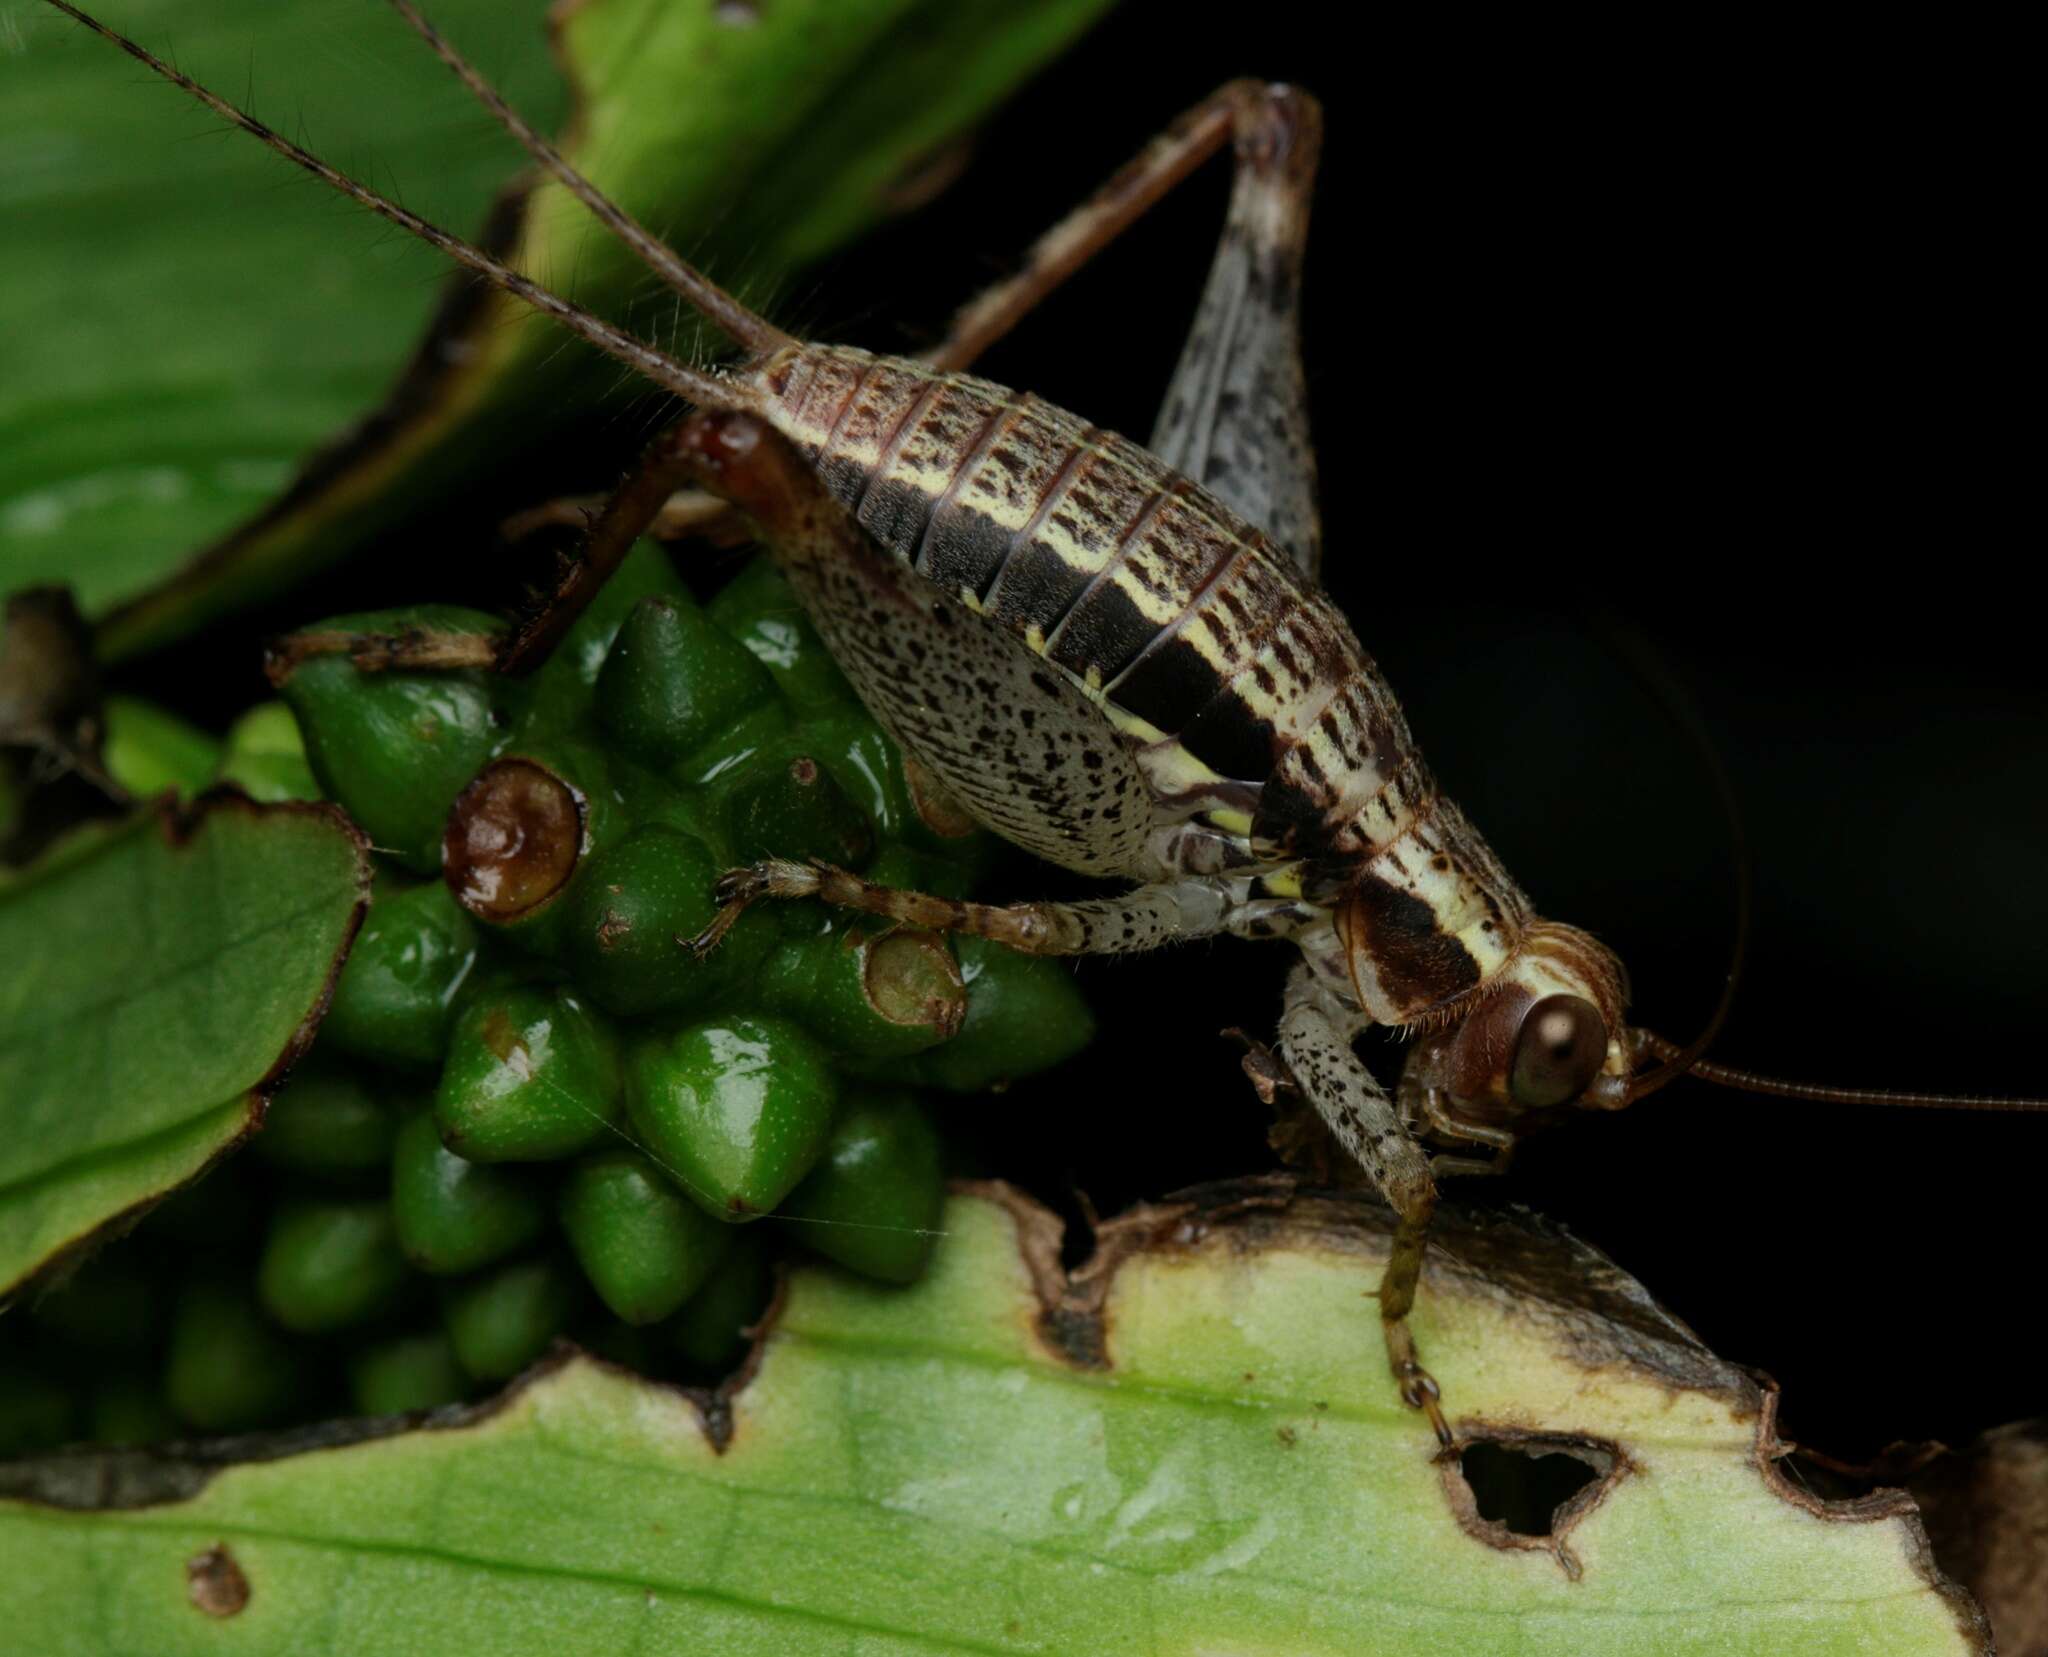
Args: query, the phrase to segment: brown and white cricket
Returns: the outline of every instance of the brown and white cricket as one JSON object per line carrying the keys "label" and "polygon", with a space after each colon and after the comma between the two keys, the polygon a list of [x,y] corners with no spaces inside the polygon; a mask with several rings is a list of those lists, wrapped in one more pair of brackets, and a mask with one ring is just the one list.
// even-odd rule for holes
{"label": "brown and white cricket", "polygon": [[[346,651],[364,666],[533,666],[652,522],[736,511],[757,530],[862,699],[918,766],[989,830],[1064,868],[1126,884],[1102,899],[989,906],[882,887],[840,868],[769,860],[724,877],[721,922],[760,898],[811,899],[1052,955],[1128,953],[1219,933],[1291,940],[1301,957],[1286,981],[1277,1050],[1291,1081],[1396,1212],[1396,1238],[1377,1296],[1395,1383],[1447,1444],[1455,1439],[1408,1327],[1440,1176],[1500,1171],[1521,1135],[1571,1110],[1619,1110],[1686,1070],[1738,1086],[1853,1101],[2040,1110],[2048,1103],[1810,1088],[1699,1062],[1706,1035],[1684,1049],[1626,1021],[1622,965],[1587,932],[1540,916],[1477,831],[1436,785],[1380,672],[1317,581],[1320,550],[1296,305],[1321,120],[1315,100],[1292,87],[1235,81],[1193,109],[1033,246],[1020,272],[961,310],[944,342],[914,360],[795,340],[706,279],[612,204],[505,104],[406,0],[391,3],[542,166],[745,354],[717,372],[692,367],[604,322],[357,183],[69,4],[50,1],[284,156],[696,407],[657,440],[589,525],[581,555],[545,606],[500,637],[299,635],[294,651]],[[1189,173],[1228,144],[1237,166],[1226,225],[1190,337],[1146,446],[964,371],[983,349]],[[1352,1050],[1371,1025],[1413,1036],[1399,1085],[1389,1094]]]}

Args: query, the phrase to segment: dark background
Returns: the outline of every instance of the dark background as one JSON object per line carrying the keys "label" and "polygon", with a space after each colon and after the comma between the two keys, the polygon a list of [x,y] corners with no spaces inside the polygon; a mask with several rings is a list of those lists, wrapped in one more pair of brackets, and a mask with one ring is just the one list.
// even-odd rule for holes
{"label": "dark background", "polygon": [[[1617,629],[1645,644],[1690,701],[1739,792],[1757,867],[1754,948],[1718,1058],[1799,1078],[1902,1088],[2048,1093],[2037,1045],[2048,893],[2036,861],[2048,816],[2048,727],[2032,578],[2040,537],[2014,528],[2016,267],[2004,203],[2018,195],[1994,78],[1962,39],[1727,34],[1504,32],[1499,20],[1357,26],[1348,7],[1189,8],[1134,0],[988,129],[966,185],[842,259],[778,311],[811,334],[906,350],[1176,112],[1235,74],[1296,80],[1323,99],[1328,131],[1308,282],[1307,346],[1324,487],[1327,583],[1394,684],[1438,773],[1545,911],[1594,930],[1627,960],[1643,1020],[1683,1040],[1708,1016],[1730,949],[1733,861],[1703,759],[1604,639]],[[1622,1116],[1587,1120],[1527,1144],[1510,1179],[1455,1187],[1454,1199],[1535,1205],[1612,1254],[1718,1350],[1784,1382],[1786,1432],[1843,1455],[2041,1412],[2031,1350],[2040,1292],[2035,1218],[2048,1118],[1911,1112],[1774,1100],[1684,1081]],[[1224,1025],[1271,1030],[1287,952],[1230,941],[1080,969],[1106,1034],[1067,1072],[952,1109],[990,1163],[1068,1209],[1081,1189],[1102,1209],[1272,1163]],[[1147,431],[1202,281],[1227,185],[1214,167],[992,353],[983,370],[1138,436]],[[644,407],[508,467],[496,502],[476,498],[263,621],[423,597],[506,603],[516,574],[481,526],[552,487],[602,487],[648,426]],[[203,641],[183,652],[199,701],[255,694],[253,671]],[[1008,877],[1017,895],[1056,884],[1024,865]]]}

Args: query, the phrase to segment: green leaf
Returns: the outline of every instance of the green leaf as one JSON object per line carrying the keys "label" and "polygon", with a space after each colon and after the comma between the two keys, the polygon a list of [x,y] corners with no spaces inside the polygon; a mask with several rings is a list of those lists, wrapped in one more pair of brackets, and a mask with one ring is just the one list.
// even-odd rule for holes
{"label": "green leaf", "polygon": [[[431,307],[436,256],[340,204],[167,88],[151,86],[104,43],[42,8],[26,13],[0,108],[0,197],[11,231],[0,287],[11,347],[0,399],[0,590],[53,578],[74,583],[109,655],[132,654],[288,585],[394,527],[410,507],[550,440],[618,391],[618,370],[465,281],[447,289],[430,338],[399,373]],[[434,21],[604,190],[746,294],[765,301],[799,269],[889,213],[895,185],[1077,35],[1111,0],[580,0],[547,14],[565,88],[551,74],[540,4],[437,0]],[[671,337],[671,307],[558,186],[511,198],[479,233],[485,206],[522,158],[388,10],[356,0],[158,0],[144,16],[105,0],[112,26],[136,29],[190,73],[254,104],[336,163],[401,192],[414,211],[483,240],[591,307]],[[380,414],[296,468],[382,400]]]}
{"label": "green leaf", "polygon": [[183,1185],[258,1126],[270,1089],[311,1038],[369,896],[368,848],[333,807],[258,806],[236,796],[215,796],[189,814],[149,813],[62,854],[0,894],[0,1300],[34,1273]]}
{"label": "green leaf", "polygon": [[581,1358],[553,1360],[489,1407],[368,1440],[345,1426],[314,1453],[235,1464],[85,1453],[12,1469],[0,1519],[15,1638],[46,1654],[189,1650],[612,1654],[624,1651],[891,1657],[938,1654],[1436,1654],[1932,1653],[1983,1649],[1974,1606],[1932,1571],[1911,1507],[1876,1498],[1830,1506],[1775,1472],[1772,1395],[1709,1353],[1597,1254],[1519,1219],[1448,1230],[1453,1255],[1434,1255],[1418,1333],[1465,1431],[1538,1429],[1608,1446],[1610,1471],[1555,1540],[1485,1536],[1458,1515],[1462,1479],[1388,1381],[1369,1291],[1386,1256],[1379,1212],[1252,1183],[1129,1215],[1105,1228],[1095,1261],[1068,1277],[1053,1217],[995,1186],[953,1200],[932,1276],[896,1292],[817,1268],[797,1273],[756,1366],[717,1396],[692,1398]]}

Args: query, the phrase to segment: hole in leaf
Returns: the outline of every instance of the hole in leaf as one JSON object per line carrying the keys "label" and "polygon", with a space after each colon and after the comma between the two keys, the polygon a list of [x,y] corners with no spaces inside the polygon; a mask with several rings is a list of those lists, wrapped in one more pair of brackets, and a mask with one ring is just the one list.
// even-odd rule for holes
{"label": "hole in leaf", "polygon": [[1602,1476],[1603,1470],[1581,1456],[1560,1450],[1528,1449],[1504,1442],[1480,1441],[1468,1445],[1460,1454],[1460,1468],[1481,1518],[1500,1525],[1517,1536],[1546,1537],[1552,1535],[1560,1507]]}

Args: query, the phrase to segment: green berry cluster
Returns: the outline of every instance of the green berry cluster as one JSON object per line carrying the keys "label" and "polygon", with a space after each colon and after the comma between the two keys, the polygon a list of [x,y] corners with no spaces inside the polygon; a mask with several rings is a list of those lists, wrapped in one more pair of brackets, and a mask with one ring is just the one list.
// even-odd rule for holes
{"label": "green berry cluster", "polygon": [[[513,1375],[562,1334],[658,1374],[705,1380],[733,1362],[768,1295],[777,1247],[800,1243],[876,1280],[908,1283],[926,1269],[943,1200],[944,1154],[924,1094],[982,1091],[1062,1060],[1093,1026],[1063,966],[801,903],[756,903],[700,953],[721,871],[765,856],[823,859],[889,884],[962,896],[983,868],[991,845],[912,769],[852,695],[777,574],[759,560],[701,607],[653,549],[638,550],[539,673],[522,682],[478,672],[365,672],[343,654],[310,654],[280,686],[296,734],[272,706],[231,731],[219,772],[262,798],[320,793],[345,807],[379,851],[378,888],[309,1060],[273,1103],[255,1151],[183,1196],[48,1301],[37,1319],[45,1375],[76,1373],[95,1339],[144,1343],[116,1373],[160,1373],[162,1384],[73,1397],[72,1432],[120,1439],[262,1426],[321,1407],[383,1413],[449,1402]],[[334,619],[312,634],[428,635],[488,632],[492,617],[434,608]],[[197,1217],[217,1227],[194,1254],[177,1238]],[[201,1265],[165,1277],[182,1249]]]}

